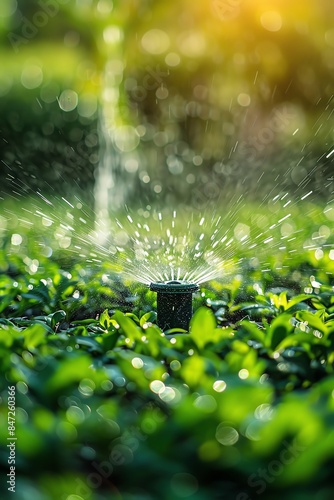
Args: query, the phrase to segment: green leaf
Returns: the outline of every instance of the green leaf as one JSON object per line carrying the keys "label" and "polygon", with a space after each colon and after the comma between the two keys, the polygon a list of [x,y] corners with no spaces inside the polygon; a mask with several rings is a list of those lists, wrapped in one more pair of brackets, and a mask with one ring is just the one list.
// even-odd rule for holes
{"label": "green leaf", "polygon": [[203,381],[205,374],[205,358],[201,356],[195,354],[187,359],[182,363],[181,373],[185,383],[191,387],[197,387],[197,386],[201,380]]}
{"label": "green leaf", "polygon": [[97,352],[101,353],[103,352],[100,345],[95,339],[96,338],[84,337],[75,337],[75,342],[79,345],[90,348],[89,349],[89,351],[93,352]]}
{"label": "green leaf", "polygon": [[66,312],[62,310],[59,310],[49,316],[51,319],[51,328],[54,329],[55,329],[56,325],[61,322],[65,320],[66,316]]}
{"label": "green leaf", "polygon": [[334,332],[334,319],[330,319],[329,321],[326,321],[326,326],[327,332],[328,334]]}
{"label": "green leaf", "polygon": [[90,319],[79,320],[71,321],[70,323],[73,325],[91,325],[100,324],[100,321],[95,319],[89,318]]}
{"label": "green leaf", "polygon": [[0,313],[2,313],[13,301],[15,297],[16,293],[16,291],[14,295],[14,293],[10,294],[6,294],[5,296],[1,296],[0,305]]}
{"label": "green leaf", "polygon": [[157,317],[157,313],[153,311],[151,311],[143,315],[140,319],[140,325],[142,328],[144,324],[149,322],[151,323],[155,321]]}
{"label": "green leaf", "polygon": [[112,323],[109,314],[108,309],[105,309],[101,314],[99,319],[99,323],[106,329],[108,329]]}
{"label": "green leaf", "polygon": [[87,336],[87,330],[85,326],[83,325],[77,325],[75,326],[67,329],[66,332],[67,335],[80,336]]}
{"label": "green leaf", "polygon": [[246,343],[240,340],[236,339],[231,342],[231,347],[234,351],[239,353],[240,354],[245,354],[249,352],[250,348],[250,346]]}
{"label": "green leaf", "polygon": [[287,313],[283,313],[274,319],[270,325],[268,329],[266,340],[266,346],[272,348],[270,349],[275,350],[282,340],[290,334],[295,329],[291,322],[292,315]]}
{"label": "green leaf", "polygon": [[319,331],[325,334],[327,333],[327,326],[319,316],[322,315],[323,310],[321,310],[316,313],[311,313],[307,311],[298,311],[296,314],[296,318],[300,321],[304,322],[305,323],[310,327]]}
{"label": "green leaf", "polygon": [[85,378],[89,377],[91,370],[90,368],[92,361],[91,357],[87,354],[71,355],[66,359],[58,363],[53,375],[45,382],[45,390],[47,393],[62,390],[70,387],[73,383],[78,382]]}
{"label": "green leaf", "polygon": [[287,305],[287,293],[288,292],[284,291],[279,294],[281,295],[269,294],[268,294],[273,305],[278,309],[282,311],[283,311],[286,309]]}
{"label": "green leaf", "polygon": [[169,329],[164,332],[166,336],[169,335],[171,335],[177,333],[188,333],[187,330],[182,329],[177,327],[178,328],[175,328]]}
{"label": "green leaf", "polygon": [[286,311],[290,309],[301,302],[308,300],[313,297],[313,295],[307,294],[300,294],[290,299],[286,308]]}
{"label": "green leaf", "polygon": [[304,343],[313,344],[319,342],[319,339],[318,339],[313,335],[309,333],[293,333],[284,338],[277,346],[276,349],[278,350],[282,350],[292,346],[298,345],[298,346]]}
{"label": "green leaf", "polygon": [[68,295],[64,292],[70,292],[72,291],[74,286],[77,285],[78,281],[69,279],[66,275],[58,274],[54,279],[54,284],[56,289],[56,293],[54,297],[53,296],[53,301],[56,305],[62,299],[63,299]]}
{"label": "green leaf", "polygon": [[14,336],[11,334],[9,330],[4,329],[0,329],[0,345],[4,346],[4,347],[8,348],[12,346],[14,340]]}
{"label": "green leaf", "polygon": [[211,309],[204,307],[200,307],[195,313],[191,321],[190,326],[190,336],[193,340],[199,349],[201,349],[209,342],[215,340],[216,319]]}
{"label": "green leaf", "polygon": [[102,338],[103,342],[103,350],[106,352],[110,350],[113,350],[116,345],[119,338],[120,334],[119,330],[115,330],[115,332],[111,332],[109,333],[103,334]]}
{"label": "green leaf", "polygon": [[[91,325],[87,325],[87,330],[89,333],[98,334],[102,334],[106,333],[106,329],[104,328],[99,324],[89,324]],[[112,331],[115,329],[111,325],[107,331]],[[112,323],[113,319],[111,322]]]}
{"label": "green leaf", "polygon": [[249,334],[249,338],[263,344],[265,343],[265,333],[263,329],[258,328],[258,326],[254,323],[247,320],[243,320],[240,322],[240,326]]}
{"label": "green leaf", "polygon": [[123,334],[132,340],[138,340],[140,339],[142,335],[142,331],[137,326],[134,322],[134,321],[129,318],[123,313],[119,311],[116,311],[114,315],[112,317],[120,326],[122,330]]}
{"label": "green leaf", "polygon": [[14,323],[13,322],[9,320],[4,318],[0,318],[0,329],[2,325],[13,327],[15,327]]}
{"label": "green leaf", "polygon": [[273,313],[276,311],[274,306],[270,304],[246,304],[242,306],[235,306],[230,309],[231,312],[239,310],[245,312],[257,312],[255,311],[261,312],[265,310]]}
{"label": "green leaf", "polygon": [[[38,325],[42,326],[48,333],[53,334],[54,334],[54,332],[48,324],[48,320],[47,322],[38,320],[36,318],[32,319],[18,318],[13,319],[14,322],[15,320],[15,324],[21,327],[28,327]],[[48,317],[47,320],[49,319]]]}
{"label": "green leaf", "polygon": [[126,315],[126,316],[130,318],[138,324],[139,324],[140,320],[139,320],[138,316],[133,313],[130,313],[128,312],[124,314]]}
{"label": "green leaf", "polygon": [[40,302],[44,305],[49,305],[50,303],[50,295],[48,287],[41,281],[40,280],[39,284],[34,287],[31,291],[24,293],[20,294],[25,298],[35,300]]}
{"label": "green leaf", "polygon": [[29,349],[33,349],[38,346],[46,342],[47,329],[43,326],[40,324],[36,324],[34,325],[29,327],[22,332],[24,336],[24,348]]}

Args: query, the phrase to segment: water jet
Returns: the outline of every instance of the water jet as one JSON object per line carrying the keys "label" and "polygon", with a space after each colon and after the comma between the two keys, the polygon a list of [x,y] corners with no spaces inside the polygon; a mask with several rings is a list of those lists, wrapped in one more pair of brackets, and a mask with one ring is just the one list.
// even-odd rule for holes
{"label": "water jet", "polygon": [[189,324],[192,314],[192,294],[200,289],[197,284],[185,281],[177,280],[170,281],[152,282],[150,285],[150,290],[157,292],[157,319],[158,325],[163,331],[174,328],[181,328],[185,330],[189,330]]}

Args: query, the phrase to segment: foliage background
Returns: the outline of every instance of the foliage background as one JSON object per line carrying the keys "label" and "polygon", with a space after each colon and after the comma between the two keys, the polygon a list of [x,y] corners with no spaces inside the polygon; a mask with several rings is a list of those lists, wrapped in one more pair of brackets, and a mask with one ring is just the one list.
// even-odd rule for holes
{"label": "foliage background", "polygon": [[[333,288],[332,115],[334,31],[332,25],[333,5],[331,1],[237,0],[159,2],[151,0],[8,0],[0,5],[1,72],[0,79],[1,182],[0,219],[0,437],[0,469],[3,495],[7,494],[8,452],[6,447],[8,384],[16,386],[16,495],[23,500],[182,499],[306,499],[329,500],[332,496],[333,444]],[[231,266],[224,278],[206,284],[195,297],[191,332],[162,332],[156,325],[156,298],[146,287],[125,278],[126,259],[97,244],[95,220],[125,221],[129,213],[151,219],[147,206],[165,210],[178,207],[180,227],[209,214],[203,230],[211,244],[213,214],[220,215],[237,240],[229,251],[223,248],[218,255]],[[270,231],[274,241],[251,248],[243,243],[239,224],[252,228],[250,242]],[[189,237],[189,251],[196,247],[198,235],[194,230]],[[123,254],[132,258],[131,239]],[[112,245],[119,237],[118,229],[110,234]],[[151,252],[150,266],[159,254]]]}

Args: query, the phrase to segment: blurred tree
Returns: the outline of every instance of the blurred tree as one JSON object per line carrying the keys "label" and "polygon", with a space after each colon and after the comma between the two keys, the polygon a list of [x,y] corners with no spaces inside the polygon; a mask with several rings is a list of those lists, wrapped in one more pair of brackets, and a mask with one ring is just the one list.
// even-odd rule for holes
{"label": "blurred tree", "polygon": [[[79,184],[92,186],[94,168],[98,177],[94,196],[100,200],[99,211],[122,204],[126,196],[149,200],[162,197],[171,204],[180,198],[186,200],[198,187],[212,180],[212,172],[220,174],[220,187],[229,190],[247,177],[257,179],[260,172],[267,169],[270,183],[274,158],[277,173],[293,168],[303,155],[307,160],[302,166],[308,172],[313,169],[314,159],[329,151],[334,139],[329,119],[332,113],[334,32],[331,21],[334,8],[330,0],[296,2],[269,0],[232,2],[219,0],[193,2],[189,0],[178,2],[86,0],[10,0],[0,10],[1,57],[7,70],[0,80],[2,136],[7,140],[4,153],[6,163],[25,160],[22,170],[30,175],[30,163],[34,176],[43,164],[43,178],[46,171],[60,172],[59,177],[81,179]],[[57,148],[58,159],[50,162],[47,153],[62,135],[65,148]],[[86,154],[79,153],[68,168],[59,167],[68,161],[63,153],[79,149]],[[36,130],[27,155],[24,128]],[[288,157],[276,154],[283,146],[291,147]]]}

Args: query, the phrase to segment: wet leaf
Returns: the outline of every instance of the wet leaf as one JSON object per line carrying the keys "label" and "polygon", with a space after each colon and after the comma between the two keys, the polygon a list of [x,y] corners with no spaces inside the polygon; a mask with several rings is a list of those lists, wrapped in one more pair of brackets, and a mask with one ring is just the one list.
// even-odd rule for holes
{"label": "wet leaf", "polygon": [[121,328],[123,334],[132,340],[132,341],[140,339],[142,335],[140,328],[136,326],[136,325],[133,320],[132,320],[119,311],[116,311],[116,312],[112,317],[118,324]]}
{"label": "wet leaf", "polygon": [[151,323],[155,321],[157,317],[157,313],[153,311],[151,311],[143,315],[140,319],[140,325],[142,328],[144,324],[149,322]]}
{"label": "wet leaf", "polygon": [[140,323],[140,321],[138,317],[138,316],[133,313],[130,313],[128,312],[124,314],[126,315],[126,316],[130,318],[138,324]]}
{"label": "wet leaf", "polygon": [[65,320],[66,316],[66,312],[62,310],[60,310],[50,315],[51,321],[51,328],[54,329],[57,324]]}
{"label": "wet leaf", "polygon": [[294,329],[294,326],[292,325],[291,320],[292,316],[288,313],[284,313],[275,318],[270,325],[267,332],[266,337],[265,344],[273,350],[275,350],[285,337],[286,338]]}
{"label": "wet leaf", "polygon": [[211,309],[203,307],[197,310],[192,319],[190,325],[190,331],[189,335],[195,343],[199,349],[203,348],[208,342],[214,341],[215,337],[216,321],[215,317]]}
{"label": "wet leaf", "polygon": [[321,332],[325,334],[327,333],[327,326],[319,316],[319,314],[322,315],[322,310],[317,313],[313,313],[313,314],[307,311],[299,311],[296,313],[296,317],[299,321],[303,322],[308,326]]}

